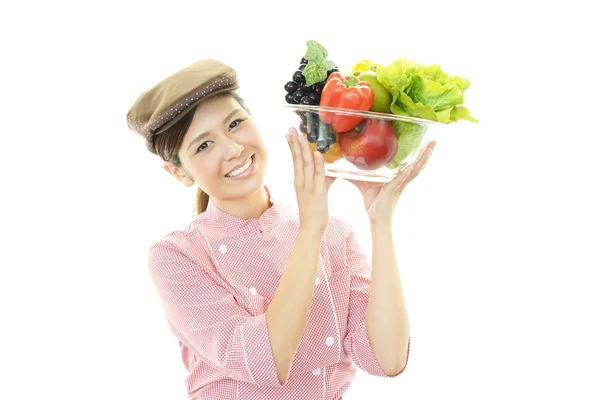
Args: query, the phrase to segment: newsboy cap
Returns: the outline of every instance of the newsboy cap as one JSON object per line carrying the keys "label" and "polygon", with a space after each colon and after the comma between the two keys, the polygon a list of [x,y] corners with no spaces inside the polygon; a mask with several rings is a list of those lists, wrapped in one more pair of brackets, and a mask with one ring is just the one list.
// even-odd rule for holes
{"label": "newsboy cap", "polygon": [[192,108],[207,98],[223,92],[233,91],[238,88],[238,84],[236,71],[219,61],[209,59],[196,62],[164,79],[154,86],[141,94],[127,113],[127,123],[129,128],[144,137],[147,147],[152,153],[157,154],[154,144],[154,137],[172,126],[190,112]]}

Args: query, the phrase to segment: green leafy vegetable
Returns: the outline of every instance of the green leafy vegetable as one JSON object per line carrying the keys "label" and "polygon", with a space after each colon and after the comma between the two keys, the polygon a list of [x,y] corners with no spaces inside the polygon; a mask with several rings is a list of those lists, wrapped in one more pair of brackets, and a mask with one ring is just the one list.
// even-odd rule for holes
{"label": "green leafy vegetable", "polygon": [[318,82],[325,81],[327,77],[327,72],[335,67],[335,63],[327,59],[328,51],[320,44],[314,40],[310,40],[306,43],[307,47],[306,55],[305,53],[304,58],[309,61],[302,73],[306,79],[306,85],[309,86]]}
{"label": "green leafy vegetable", "polygon": [[440,65],[425,66],[403,58],[396,60],[386,67],[380,66],[375,67],[377,79],[392,95],[392,102],[390,109],[394,114],[399,115],[426,119],[444,123],[454,122],[463,119],[478,123],[478,120],[470,116],[469,110],[465,107],[459,105],[464,103],[464,93],[471,83],[467,79],[451,76],[441,70]]}
{"label": "green leafy vegetable", "polygon": [[317,82],[324,80],[327,76],[327,69],[323,63],[318,63],[309,61],[309,62],[305,68],[302,73],[306,78],[306,85],[309,86]]}
{"label": "green leafy vegetable", "polygon": [[426,133],[427,127],[415,123],[400,121],[394,121],[393,126],[398,136],[398,148],[394,158],[385,166],[390,169],[394,169],[398,167],[412,162],[420,149]]}
{"label": "green leafy vegetable", "polygon": [[306,60],[313,61],[320,61],[326,58],[328,54],[327,50],[320,44],[314,40],[310,40],[306,43],[307,49],[306,53],[304,57]]}

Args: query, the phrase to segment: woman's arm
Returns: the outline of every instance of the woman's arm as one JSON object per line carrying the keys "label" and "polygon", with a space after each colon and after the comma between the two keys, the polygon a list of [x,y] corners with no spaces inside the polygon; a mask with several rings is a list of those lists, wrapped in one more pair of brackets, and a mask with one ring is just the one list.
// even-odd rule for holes
{"label": "woman's arm", "polygon": [[300,344],[310,311],[313,299],[320,245],[324,231],[310,231],[301,229],[298,234],[287,264],[273,299],[266,312],[266,320],[276,369],[280,384],[284,384],[288,379],[294,357]]}
{"label": "woman's arm", "polygon": [[327,194],[329,187],[335,178],[326,177],[322,155],[318,152],[312,153],[305,135],[299,135],[295,128],[290,128],[287,138],[292,154],[294,163],[294,186],[297,197],[299,212],[299,231],[285,269],[273,299],[266,312],[266,322],[270,340],[275,367],[280,384],[284,384],[289,377],[294,357],[300,344],[308,319],[312,304],[321,242],[329,219]]}
{"label": "woman's arm", "polygon": [[437,143],[433,141],[428,143],[417,160],[404,168],[390,181],[382,185],[374,182],[351,181],[361,192],[371,225],[373,258],[371,275],[370,294],[365,319],[367,333],[373,354],[384,372],[389,375],[399,374],[406,365],[409,348],[409,323],[395,253],[392,231],[392,223],[394,210],[403,190],[425,167]]}
{"label": "woman's arm", "polygon": [[395,252],[391,225],[383,224],[381,225],[371,225],[372,241],[372,255],[371,288],[366,314],[366,324],[369,340],[375,356],[383,371],[389,375],[396,375],[404,369],[408,355],[409,323]]}

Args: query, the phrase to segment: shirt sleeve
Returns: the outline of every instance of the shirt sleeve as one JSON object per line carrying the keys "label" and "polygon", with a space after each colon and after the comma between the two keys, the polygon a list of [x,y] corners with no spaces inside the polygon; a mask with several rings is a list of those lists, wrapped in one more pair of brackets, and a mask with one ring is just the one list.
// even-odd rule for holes
{"label": "shirt sleeve", "polygon": [[[366,312],[370,294],[371,272],[367,258],[360,244],[352,227],[348,224],[346,241],[347,247],[347,259],[350,276],[350,287],[347,335],[344,339],[344,350],[359,368],[374,376],[391,377],[396,377],[403,372],[408,361],[408,352],[405,366],[398,374],[388,375],[382,370],[374,355],[369,339],[366,327]],[[410,336],[408,346],[410,351]]]}
{"label": "shirt sleeve", "polygon": [[253,316],[237,303],[233,295],[211,278],[209,274],[170,242],[162,240],[150,246],[149,255],[150,274],[160,297],[167,318],[189,347],[203,360],[210,363],[220,372],[230,378],[263,386],[281,386],[276,371],[266,323],[266,314]]}

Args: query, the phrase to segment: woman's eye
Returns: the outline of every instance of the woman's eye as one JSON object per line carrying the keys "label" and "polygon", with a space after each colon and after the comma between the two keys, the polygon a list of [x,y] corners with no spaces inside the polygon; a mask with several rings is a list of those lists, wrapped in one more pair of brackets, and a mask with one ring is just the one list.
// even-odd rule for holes
{"label": "woman's eye", "polygon": [[208,149],[208,144],[206,144],[210,142],[208,141],[204,142],[197,148],[197,153],[202,151],[206,149],[207,147]]}
{"label": "woman's eye", "polygon": [[229,128],[230,130],[238,126],[239,126],[239,124],[245,120],[242,119],[236,119],[238,120],[234,120],[230,125]]}

